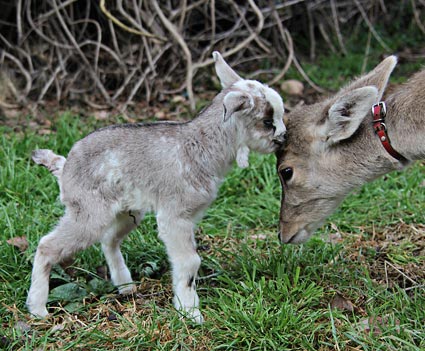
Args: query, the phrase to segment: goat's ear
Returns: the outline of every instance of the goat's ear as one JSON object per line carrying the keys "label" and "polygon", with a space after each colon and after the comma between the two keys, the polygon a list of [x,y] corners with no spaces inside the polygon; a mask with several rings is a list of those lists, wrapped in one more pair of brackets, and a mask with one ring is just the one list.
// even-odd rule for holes
{"label": "goat's ear", "polygon": [[386,58],[371,71],[370,72],[354,81],[342,90],[338,95],[343,95],[347,92],[363,87],[370,86],[375,86],[378,90],[378,94],[375,102],[381,100],[387,85],[389,78],[397,63],[397,56],[390,56]]}
{"label": "goat's ear", "polygon": [[234,84],[236,82],[243,79],[226,63],[226,62],[218,51],[214,51],[212,55],[215,62],[215,69],[218,77],[223,88],[227,88]]}
{"label": "goat's ear", "polygon": [[358,128],[365,117],[370,113],[372,106],[375,102],[379,93],[377,88],[372,86],[368,86],[351,91],[340,97],[335,101],[329,109],[326,121],[323,127],[324,134],[327,144],[333,144],[351,137]]}
{"label": "goat's ear", "polygon": [[251,108],[253,107],[253,102],[252,97],[248,94],[243,92],[237,91],[231,91],[225,95],[223,101],[224,117],[224,123],[236,112]]}

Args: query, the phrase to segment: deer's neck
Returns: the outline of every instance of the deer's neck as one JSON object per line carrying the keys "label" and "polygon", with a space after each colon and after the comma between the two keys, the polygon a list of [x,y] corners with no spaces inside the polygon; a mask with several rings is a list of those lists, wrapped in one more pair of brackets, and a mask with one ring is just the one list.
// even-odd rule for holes
{"label": "deer's neck", "polygon": [[386,123],[389,137],[394,148],[407,159],[412,161],[425,159],[425,71],[418,74],[405,84],[400,87],[399,90],[389,96],[386,100],[387,110]]}

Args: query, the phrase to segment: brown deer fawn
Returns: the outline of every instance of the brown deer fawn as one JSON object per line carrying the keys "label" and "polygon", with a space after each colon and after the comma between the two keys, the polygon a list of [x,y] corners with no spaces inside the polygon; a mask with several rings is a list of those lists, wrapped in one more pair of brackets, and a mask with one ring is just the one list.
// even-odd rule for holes
{"label": "brown deer fawn", "polygon": [[386,97],[385,102],[380,102],[391,74],[397,62],[396,56],[390,56],[384,60],[373,70],[342,89],[334,96],[316,104],[298,107],[286,115],[285,124],[287,128],[287,144],[277,154],[277,167],[283,191],[280,215],[280,228],[279,237],[282,243],[296,244],[305,242],[341,202],[350,191],[378,177],[394,170],[401,170],[416,160],[425,160],[425,70],[418,72],[407,82]]}

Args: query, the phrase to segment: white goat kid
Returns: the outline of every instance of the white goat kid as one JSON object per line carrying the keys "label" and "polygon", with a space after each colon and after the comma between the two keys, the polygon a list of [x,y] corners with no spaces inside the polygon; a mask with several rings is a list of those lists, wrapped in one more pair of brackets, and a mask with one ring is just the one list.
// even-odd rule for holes
{"label": "white goat kid", "polygon": [[34,260],[31,285],[27,300],[27,305],[31,314],[41,317],[48,316],[46,306],[51,266],[100,241],[109,268],[112,281],[119,289],[119,293],[131,293],[136,289],[120,250],[121,242],[140,222],[147,211],[155,211],[160,239],[164,242],[171,265],[175,307],[198,323],[203,321],[199,308],[199,299],[195,289],[196,276],[201,260],[196,251],[194,236],[194,225],[215,198],[221,181],[235,159],[240,167],[248,167],[248,154],[250,150],[262,153],[273,153],[284,140],[285,128],[282,120],[284,109],[282,99],[274,90],[256,81],[242,79],[227,64],[218,52],[214,52],[215,68],[224,89],[213,100],[194,120],[186,123],[165,123],[116,125],[97,130],[76,143],[72,148],[67,159],[48,150],[36,150],[33,154],[34,161],[47,167],[58,179],[61,191],[61,200],[66,207],[65,213],[55,228],[40,240]]}

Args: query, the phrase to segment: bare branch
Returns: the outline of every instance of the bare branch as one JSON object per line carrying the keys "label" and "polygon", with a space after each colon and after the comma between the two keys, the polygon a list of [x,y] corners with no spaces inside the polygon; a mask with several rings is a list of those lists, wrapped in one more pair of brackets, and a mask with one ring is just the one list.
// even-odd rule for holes
{"label": "bare branch", "polygon": [[137,30],[129,27],[120,21],[109,12],[106,8],[105,4],[105,0],[100,0],[100,6],[101,10],[105,15],[105,16],[118,26],[125,30],[126,31],[131,33],[140,35],[161,40],[166,40],[166,39],[150,33],[142,29],[141,30]]}
{"label": "bare branch", "polygon": [[376,31],[372,24],[368,18],[367,15],[364,10],[359,1],[360,0],[354,0],[354,1],[362,16],[364,20],[368,26],[375,38],[386,51],[390,51],[390,49],[380,36]]}
{"label": "bare branch", "polygon": [[109,95],[105,89],[103,84],[98,77],[95,72],[91,67],[90,63],[82,51],[71,32],[69,30],[61,14],[57,5],[56,0],[53,0],[53,2],[56,12],[57,17],[64,31],[77,51],[84,63],[89,68],[89,72],[96,84],[99,90],[109,105],[111,104],[111,100]]}
{"label": "bare branch", "polygon": [[417,8],[415,2],[415,0],[411,0],[411,3],[414,16],[415,21],[419,29],[425,34],[425,27],[423,23],[421,21],[420,17],[420,13]]}
{"label": "bare branch", "polygon": [[[222,53],[222,56],[225,58],[232,55],[248,45],[261,31],[264,25],[264,17],[259,9],[253,0],[248,0],[249,3],[256,15],[258,19],[258,24],[256,30],[247,38],[239,44],[234,47],[234,48]],[[209,65],[214,62],[212,58],[195,64],[193,65],[195,70]]]}
{"label": "bare branch", "polygon": [[186,78],[186,87],[191,110],[193,113],[195,110],[195,101],[193,91],[193,73],[192,54],[182,36],[178,33],[177,29],[166,17],[160,8],[156,0],[152,0],[152,3],[156,11],[164,25],[170,32],[175,39],[181,47],[185,55],[187,67]]}
{"label": "bare branch", "polygon": [[[300,34],[309,38],[310,54],[312,59],[321,51],[326,50],[347,55],[344,33],[352,32],[365,26],[369,29],[364,53],[363,68],[368,63],[373,38],[387,51],[388,47],[374,23],[373,15],[379,10],[381,23],[386,24],[391,20],[396,5],[389,1],[347,0],[285,0],[277,2],[269,0],[226,1],[204,0],[165,1],[127,0],[102,0],[81,2],[77,0],[17,0],[10,3],[10,13],[0,20],[1,65],[2,75],[8,77],[11,82],[3,84],[11,91],[2,105],[14,103],[23,106],[36,106],[55,99],[62,104],[80,102],[95,107],[121,107],[123,112],[135,101],[155,99],[166,94],[179,94],[186,89],[191,110],[195,109],[195,82],[210,82],[211,51],[218,50],[245,76],[253,77],[260,74],[269,78],[269,84],[274,84],[283,78],[290,67],[294,67],[315,90],[323,92],[307,75],[297,58],[308,55],[303,46],[294,47]],[[423,11],[425,0],[409,0],[399,16],[409,13],[411,22],[420,32],[425,34]],[[408,58],[421,59],[423,53],[410,53]]]}

